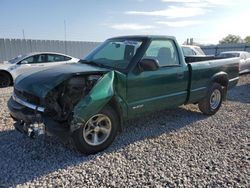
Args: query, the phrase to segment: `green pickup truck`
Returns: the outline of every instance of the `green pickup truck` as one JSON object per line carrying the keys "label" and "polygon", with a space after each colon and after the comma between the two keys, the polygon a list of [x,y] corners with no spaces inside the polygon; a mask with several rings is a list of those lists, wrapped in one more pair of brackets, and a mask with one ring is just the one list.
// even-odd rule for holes
{"label": "green pickup truck", "polygon": [[217,59],[213,58],[204,60],[200,59],[192,62],[184,58],[182,51],[175,38],[167,36],[126,36],[108,39],[78,63],[55,67],[35,73],[23,74],[16,79],[13,95],[8,102],[8,106],[11,115],[16,122],[14,125],[17,130],[32,137],[37,134],[49,133],[65,139],[73,139],[77,149],[81,152],[86,154],[95,153],[105,149],[111,144],[122,127],[125,120],[164,109],[191,103],[198,104],[199,108],[204,114],[211,115],[215,114],[219,109],[228,89],[237,84],[239,77],[239,58],[223,59]]}

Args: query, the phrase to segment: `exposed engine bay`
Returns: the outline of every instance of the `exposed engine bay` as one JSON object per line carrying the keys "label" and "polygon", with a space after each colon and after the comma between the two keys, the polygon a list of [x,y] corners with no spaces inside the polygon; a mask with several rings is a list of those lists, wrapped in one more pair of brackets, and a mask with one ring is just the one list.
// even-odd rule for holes
{"label": "exposed engine bay", "polygon": [[44,103],[45,111],[45,115],[50,117],[55,120],[58,121],[62,122],[68,120],[73,116],[72,112],[74,108],[74,107],[80,100],[82,98],[88,94],[91,90],[95,84],[102,75],[88,75],[90,76],[82,75],[78,75],[80,76],[75,76],[65,81],[56,87],[48,93],[45,99]]}

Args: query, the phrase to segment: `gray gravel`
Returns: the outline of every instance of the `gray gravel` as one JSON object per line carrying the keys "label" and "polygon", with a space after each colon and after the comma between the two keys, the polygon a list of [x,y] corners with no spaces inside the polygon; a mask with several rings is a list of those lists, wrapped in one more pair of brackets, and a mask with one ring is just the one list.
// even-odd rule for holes
{"label": "gray gravel", "polygon": [[103,152],[85,157],[77,153],[68,146],[62,143],[55,138],[40,137],[35,140],[31,140],[15,131],[12,126],[13,122],[9,116],[6,106],[6,102],[13,88],[1,89],[0,93],[0,187],[80,187],[84,186],[93,187],[126,187],[130,186],[177,187],[250,187],[250,74],[241,77],[239,84],[229,92],[228,99],[216,115],[209,117],[201,114],[196,105],[183,106],[173,110],[167,110],[142,118],[127,122],[124,130],[117,138],[113,145]]}

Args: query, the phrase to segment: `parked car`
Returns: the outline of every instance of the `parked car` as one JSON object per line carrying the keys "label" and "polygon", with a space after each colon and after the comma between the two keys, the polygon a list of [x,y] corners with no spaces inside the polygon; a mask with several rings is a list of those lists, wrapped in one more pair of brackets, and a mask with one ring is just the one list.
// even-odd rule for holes
{"label": "parked car", "polygon": [[212,60],[219,59],[213,55],[206,55],[203,51],[199,46],[189,45],[181,45],[182,50],[186,61],[191,62],[197,62],[209,60]]}
{"label": "parked car", "polygon": [[6,87],[14,83],[15,80],[17,76],[23,73],[30,72],[28,73],[39,71],[47,68],[52,66],[65,64],[68,63],[77,62],[80,60],[78,59],[64,54],[49,52],[34,52],[29,54],[21,55],[17,56],[17,57],[10,60],[2,63],[1,65],[0,63],[0,87]]}
{"label": "parked car", "polygon": [[188,56],[206,56],[206,55],[203,51],[199,46],[191,45],[181,45],[182,50],[185,57]]}
{"label": "parked car", "polygon": [[239,59],[235,58],[204,61],[192,63],[186,62],[181,49],[174,37],[152,36],[127,36],[112,38],[107,40],[77,64],[70,64],[63,66],[58,66],[32,74],[23,74],[17,78],[14,88],[14,92],[8,103],[11,116],[17,121],[14,125],[17,130],[32,137],[38,132],[48,132],[64,139],[72,138],[77,148],[80,152],[89,154],[101,151],[108,147],[113,141],[123,125],[123,121],[167,108],[173,108],[183,104],[198,103],[199,108],[204,114],[213,115],[218,111],[229,88],[237,84],[239,77]]}
{"label": "parked car", "polygon": [[240,74],[241,74],[245,73],[250,72],[250,54],[249,52],[241,51],[229,51],[225,52],[221,52],[218,56],[218,57],[224,58],[239,57],[240,59],[240,63],[239,70]]}

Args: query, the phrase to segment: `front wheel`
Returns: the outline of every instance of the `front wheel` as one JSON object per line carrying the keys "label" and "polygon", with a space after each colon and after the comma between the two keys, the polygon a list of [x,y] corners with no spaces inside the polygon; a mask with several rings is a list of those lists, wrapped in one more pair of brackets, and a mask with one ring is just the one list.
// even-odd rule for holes
{"label": "front wheel", "polygon": [[82,153],[87,154],[92,154],[96,153],[105,149],[112,143],[116,136],[117,135],[119,123],[117,114],[116,113],[110,106],[106,106],[98,113],[92,116],[89,120],[73,133],[73,139],[75,143],[77,150]]}
{"label": "front wheel", "polygon": [[200,110],[205,114],[208,115],[212,115],[216,113],[219,109],[222,103],[223,96],[222,92],[223,90],[220,84],[216,83],[213,83],[209,89],[207,95],[206,93],[206,97],[200,101],[198,105]]}

